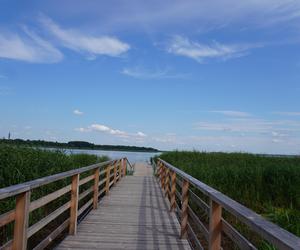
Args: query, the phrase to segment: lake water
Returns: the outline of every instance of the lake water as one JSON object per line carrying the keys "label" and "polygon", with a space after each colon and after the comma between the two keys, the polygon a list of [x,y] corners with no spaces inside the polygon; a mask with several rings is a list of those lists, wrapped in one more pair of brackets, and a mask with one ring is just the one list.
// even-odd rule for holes
{"label": "lake water", "polygon": [[71,149],[65,149],[65,152],[71,154],[80,154],[78,153],[92,154],[100,156],[107,156],[112,159],[117,159],[125,157],[131,162],[129,163],[142,162],[149,162],[151,157],[156,156],[154,155],[159,155],[160,153],[137,152],[117,151],[111,151],[95,150],[91,150]]}

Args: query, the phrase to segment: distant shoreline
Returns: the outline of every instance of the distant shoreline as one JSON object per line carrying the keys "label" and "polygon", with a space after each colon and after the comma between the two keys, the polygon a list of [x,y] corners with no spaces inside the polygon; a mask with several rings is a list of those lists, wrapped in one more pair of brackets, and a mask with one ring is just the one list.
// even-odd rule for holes
{"label": "distant shoreline", "polygon": [[153,153],[158,153],[163,152],[157,149],[149,147],[128,146],[122,145],[98,145],[91,143],[83,141],[71,141],[67,143],[56,142],[40,140],[34,140],[12,139],[0,139],[0,143],[3,143],[12,145],[29,146],[36,147],[64,149],[90,150],[114,151],[132,152]]}

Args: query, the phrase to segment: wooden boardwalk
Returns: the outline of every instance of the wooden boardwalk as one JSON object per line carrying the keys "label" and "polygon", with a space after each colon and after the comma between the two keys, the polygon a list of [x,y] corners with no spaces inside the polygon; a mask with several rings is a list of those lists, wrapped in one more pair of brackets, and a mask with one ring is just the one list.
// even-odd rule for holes
{"label": "wooden boardwalk", "polygon": [[152,174],[152,167],[142,163],[135,164],[135,176],[125,176],[116,186],[111,189],[110,194],[102,199],[97,210],[92,210],[82,222],[78,225],[77,234],[74,236],[69,235],[58,245],[57,249],[141,249],[145,250],[150,249],[166,249],[170,250],[177,249],[191,249],[187,240],[180,239],[180,226],[175,214],[169,212],[169,203],[163,196],[161,189]]}

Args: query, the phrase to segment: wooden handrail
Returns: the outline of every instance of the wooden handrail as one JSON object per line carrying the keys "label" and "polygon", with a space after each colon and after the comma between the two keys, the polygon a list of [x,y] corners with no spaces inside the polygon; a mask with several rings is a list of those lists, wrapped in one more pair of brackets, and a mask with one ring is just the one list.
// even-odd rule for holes
{"label": "wooden handrail", "polygon": [[[204,209],[203,211],[208,212],[210,222],[209,223],[209,233],[208,237],[209,249],[220,249],[221,241],[221,233],[223,232],[232,239],[236,237],[240,246],[248,246],[247,249],[255,249],[255,247],[249,242],[236,230],[227,222],[222,217],[222,208],[236,217],[240,221],[248,226],[265,240],[272,244],[279,249],[300,249],[300,238],[273,223],[268,221],[253,211],[235,201],[222,193],[193,177],[167,162],[159,158],[157,164],[157,175],[159,179],[159,183],[164,183],[164,174],[167,168],[178,177],[182,177],[182,182],[177,179],[172,178],[172,182],[180,183],[183,191],[186,189],[186,182],[203,193],[210,200],[210,204],[208,205],[203,201],[193,192],[189,190],[192,199],[197,199],[195,203],[197,207]],[[187,198],[184,193],[180,196],[177,190],[175,194],[181,198],[182,206],[185,206]],[[186,223],[180,226],[186,230],[187,227],[186,222],[183,218],[180,223]],[[174,201],[172,201],[172,208],[174,205]],[[187,216],[185,211],[183,216]],[[203,224],[199,226],[203,227]]]}
{"label": "wooden handrail", "polygon": [[[64,230],[69,226],[69,234],[76,234],[78,219],[88,209],[97,209],[99,198],[109,193],[109,188],[121,180],[121,176],[125,176],[127,164],[130,164],[126,158],[108,161],[48,176],[24,183],[0,189],[0,201],[7,198],[16,197],[16,208],[0,215],[0,228],[14,221],[14,232],[13,239],[0,247],[1,250],[4,245],[6,249],[26,249],[27,245],[27,240],[33,235],[59,216],[70,208],[70,217],[64,221],[61,225],[51,232],[46,238],[41,240],[35,249],[42,249],[45,247]],[[67,194],[70,193],[70,200],[62,206],[58,208],[53,212],[34,224],[28,227],[29,221],[29,213]],[[34,201],[30,201],[30,194],[33,189],[70,177],[71,176],[71,184],[46,195]],[[79,193],[79,187],[92,181],[91,186]],[[92,174],[84,178],[80,179],[80,174],[93,170]],[[93,192],[92,198],[86,201],[85,197]],[[79,209],[79,201],[85,200],[85,202]],[[104,183],[104,189],[99,190]]]}

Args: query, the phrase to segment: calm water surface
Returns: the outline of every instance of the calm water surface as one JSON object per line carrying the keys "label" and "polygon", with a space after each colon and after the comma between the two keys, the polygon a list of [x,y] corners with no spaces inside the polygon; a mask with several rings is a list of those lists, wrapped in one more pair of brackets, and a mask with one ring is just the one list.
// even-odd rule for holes
{"label": "calm water surface", "polygon": [[111,151],[95,150],[91,150],[71,149],[65,149],[66,152],[70,154],[80,154],[78,153],[92,154],[100,156],[107,156],[112,159],[116,159],[120,158],[127,157],[128,159],[131,163],[140,162],[149,162],[151,157],[156,156],[154,155],[158,155],[161,153],[155,153],[137,152],[117,151]]}

